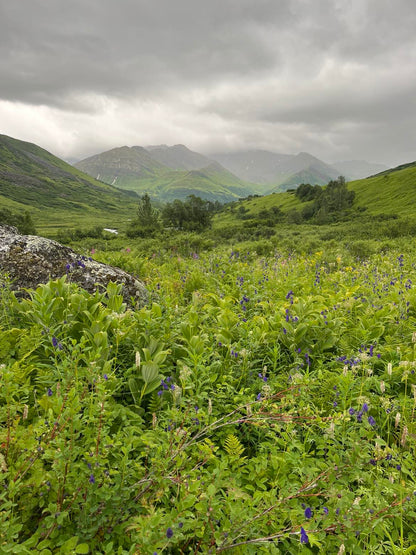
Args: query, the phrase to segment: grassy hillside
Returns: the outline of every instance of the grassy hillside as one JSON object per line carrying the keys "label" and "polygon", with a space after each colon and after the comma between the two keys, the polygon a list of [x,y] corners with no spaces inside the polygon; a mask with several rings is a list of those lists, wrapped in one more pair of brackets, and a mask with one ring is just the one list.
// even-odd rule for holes
{"label": "grassy hillside", "polygon": [[[416,161],[381,173],[375,176],[351,182],[346,186],[355,192],[355,197],[353,208],[373,216],[382,215],[396,215],[400,217],[416,217],[415,209],[416,201]],[[239,202],[238,205],[227,207],[223,213],[217,216],[216,224],[235,223],[238,219],[239,207],[243,207],[244,215],[255,218],[263,211],[278,207],[286,214],[295,209],[299,210],[308,204],[299,201],[293,191],[276,193],[259,197],[254,196]]]}
{"label": "grassy hillside", "polygon": [[368,178],[349,183],[348,187],[356,193],[354,205],[366,207],[368,213],[373,215],[384,214],[396,214],[400,216],[416,217],[415,209],[416,201],[416,161],[412,163],[397,167]]}
{"label": "grassy hillside", "polygon": [[29,211],[36,225],[44,229],[83,223],[88,224],[93,220],[109,227],[124,219],[132,212],[137,199],[136,195],[128,193],[94,179],[68,164],[36,145],[0,135],[0,199],[2,206],[17,212]]}

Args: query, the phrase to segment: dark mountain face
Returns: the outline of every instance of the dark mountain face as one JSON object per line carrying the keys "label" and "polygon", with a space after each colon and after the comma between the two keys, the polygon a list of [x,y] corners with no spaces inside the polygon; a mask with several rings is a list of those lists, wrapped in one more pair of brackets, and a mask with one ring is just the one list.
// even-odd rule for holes
{"label": "dark mountain face", "polygon": [[90,157],[75,164],[75,167],[104,182],[114,184],[123,176],[135,176],[143,178],[151,176],[158,172],[165,170],[166,166],[156,160],[142,147],[137,146],[131,147],[123,146]]}
{"label": "dark mountain face", "polygon": [[176,170],[198,170],[208,166],[214,162],[205,156],[196,152],[192,151],[185,146],[179,144],[170,147],[165,145],[155,146],[150,146],[146,148],[150,155],[153,159],[170,168]]}

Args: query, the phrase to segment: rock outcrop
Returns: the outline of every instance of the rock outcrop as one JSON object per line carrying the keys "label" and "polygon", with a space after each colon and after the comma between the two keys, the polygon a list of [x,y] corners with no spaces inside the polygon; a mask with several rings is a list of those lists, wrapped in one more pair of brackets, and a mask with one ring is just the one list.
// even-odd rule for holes
{"label": "rock outcrop", "polygon": [[105,290],[109,282],[121,283],[124,300],[131,306],[144,306],[148,300],[148,293],[144,285],[133,276],[120,269],[95,261],[91,258],[78,254],[68,247],[62,245],[55,241],[41,237],[29,235],[19,235],[16,228],[9,226],[0,226],[0,271],[8,274],[12,281],[12,289],[23,294],[25,289],[35,288],[40,284],[67,275],[70,280],[76,283],[89,292]]}

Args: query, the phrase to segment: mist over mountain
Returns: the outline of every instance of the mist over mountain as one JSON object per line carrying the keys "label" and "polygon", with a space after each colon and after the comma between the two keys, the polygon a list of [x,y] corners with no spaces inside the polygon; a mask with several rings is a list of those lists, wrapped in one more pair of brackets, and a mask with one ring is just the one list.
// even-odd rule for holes
{"label": "mist over mountain", "polygon": [[339,170],[341,175],[345,176],[347,179],[351,180],[360,179],[379,173],[388,169],[388,167],[382,164],[375,163],[371,163],[364,160],[351,160],[345,161],[335,162],[332,166],[334,169]]}
{"label": "mist over mountain", "polygon": [[260,150],[253,150],[244,152],[228,153],[216,153],[211,156],[240,178],[246,179],[263,185],[263,191],[268,192],[279,190],[283,191],[295,185],[305,182],[322,185],[339,176],[340,172],[312,155],[302,152],[296,155],[283,154]]}

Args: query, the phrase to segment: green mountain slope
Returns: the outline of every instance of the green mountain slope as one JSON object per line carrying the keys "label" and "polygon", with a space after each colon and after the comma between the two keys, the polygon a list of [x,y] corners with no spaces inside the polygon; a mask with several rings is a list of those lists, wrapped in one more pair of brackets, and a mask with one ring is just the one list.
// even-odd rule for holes
{"label": "green mountain slope", "polygon": [[191,151],[182,145],[171,147],[162,146],[145,148],[139,147],[122,147],[99,154],[77,163],[76,166],[89,174],[123,189],[132,190],[139,194],[147,193],[155,200],[166,202],[176,199],[183,199],[192,194],[208,200],[226,202],[243,197],[257,191],[256,186],[243,181],[217,163],[197,153]]}
{"label": "green mountain slope", "polygon": [[88,214],[105,222],[133,210],[136,196],[123,191],[94,179],[34,144],[18,140],[4,135],[0,135],[0,202],[2,206],[20,212],[28,209],[36,222],[57,223],[67,221],[88,220]]}
{"label": "green mountain slope", "polygon": [[367,178],[349,183],[348,188],[354,190],[356,194],[354,206],[359,207],[366,207],[366,212],[370,214],[396,214],[400,216],[411,216],[416,218],[416,162],[412,162],[388,170]]}

